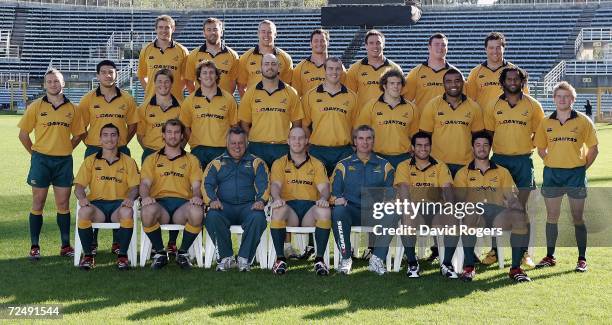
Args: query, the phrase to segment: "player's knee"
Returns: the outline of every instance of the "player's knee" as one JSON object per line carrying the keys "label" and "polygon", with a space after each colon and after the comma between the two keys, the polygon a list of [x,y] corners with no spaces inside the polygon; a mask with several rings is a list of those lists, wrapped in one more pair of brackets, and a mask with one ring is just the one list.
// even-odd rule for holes
{"label": "player's knee", "polygon": [[286,205],[281,207],[280,207],[273,210],[272,212],[271,219],[274,220],[285,220],[287,217],[288,209],[289,209]]}
{"label": "player's knee", "polygon": [[331,220],[331,209],[327,208],[317,207],[315,207],[315,211],[314,211],[318,217],[319,220]]}
{"label": "player's knee", "polygon": [[91,220],[94,209],[92,206],[87,206],[79,208],[79,212],[78,212],[77,216],[79,220]]}
{"label": "player's knee", "polygon": [[133,219],[133,209],[131,208],[121,206],[118,212],[120,220],[121,219]]}

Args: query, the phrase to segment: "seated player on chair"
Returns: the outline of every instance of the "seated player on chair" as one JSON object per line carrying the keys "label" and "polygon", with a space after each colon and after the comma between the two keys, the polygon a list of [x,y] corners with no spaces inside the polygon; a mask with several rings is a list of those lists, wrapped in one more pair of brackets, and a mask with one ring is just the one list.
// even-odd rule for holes
{"label": "seated player on chair", "polygon": [[[140,175],[135,161],[129,156],[118,151],[118,145],[120,136],[118,127],[110,123],[101,127],[99,137],[102,150],[95,154],[88,156],[83,162],[75,179],[75,188],[74,192],[79,204],[78,219],[78,231],[84,253],[79,265],[81,269],[88,270],[96,266],[92,250],[93,234],[92,223],[119,222],[121,227],[118,232],[119,250],[117,261],[117,267],[121,270],[129,269],[127,253],[132,235],[134,223],[133,218],[133,205],[138,196],[138,186],[140,182]],[[89,188],[90,193],[86,194],[85,188]]]}
{"label": "seated player on chair", "polygon": [[203,203],[200,189],[202,177],[202,171],[199,162],[195,156],[186,152],[181,148],[185,127],[178,119],[171,119],[166,122],[162,128],[163,137],[165,145],[162,149],[146,158],[142,167],[140,194],[142,201],[142,210],[141,215],[143,228],[151,242],[155,252],[152,265],[152,269],[160,269],[168,263],[168,257],[163,245],[160,224],[174,224],[185,225],[182,242],[175,261],[185,270],[192,266],[187,252],[200,232],[204,216],[202,207]]}

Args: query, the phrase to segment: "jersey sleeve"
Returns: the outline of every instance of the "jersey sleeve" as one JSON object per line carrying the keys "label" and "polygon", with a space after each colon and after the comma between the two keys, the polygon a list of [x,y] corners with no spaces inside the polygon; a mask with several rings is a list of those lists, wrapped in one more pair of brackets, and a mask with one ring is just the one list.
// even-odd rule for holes
{"label": "jersey sleeve", "polygon": [[418,110],[415,105],[410,102],[410,106],[412,107],[413,114],[413,118],[410,122],[409,129],[410,138],[411,137],[416,133],[419,131],[420,117]]}
{"label": "jersey sleeve", "polygon": [[343,197],[344,193],[345,184],[344,180],[346,172],[344,164],[342,162],[338,162],[332,174],[331,183],[331,195],[332,199],[337,199],[335,198]]}
{"label": "jersey sleeve", "polygon": [[237,81],[239,84],[246,85],[248,84],[249,75],[248,68],[247,70],[249,57],[250,56],[252,51],[248,50],[240,56],[239,61],[239,69]]}
{"label": "jersey sleeve", "polygon": [[155,153],[150,155],[144,160],[144,161],[141,168],[141,181],[146,179],[152,182],[154,181],[155,177],[154,178],[155,170],[155,158],[157,154]]}
{"label": "jersey sleeve", "polygon": [[584,141],[584,142],[588,148],[592,147],[598,144],[598,141],[596,132],[594,124],[589,120],[587,119],[585,124],[586,124],[585,130],[586,134]]}
{"label": "jersey sleeve", "polygon": [[245,122],[250,123],[252,122],[252,110],[251,106],[253,93],[252,89],[248,89],[244,94],[240,101],[240,103],[238,107],[238,119]]}
{"label": "jersey sleeve", "polygon": [[190,176],[189,174],[190,183],[201,182],[202,180],[202,168],[199,161],[194,155],[190,155]]}
{"label": "jersey sleeve", "polygon": [[392,187],[394,183],[395,174],[395,170],[392,165],[388,162],[387,161],[384,167],[385,175],[385,186],[388,187]]}
{"label": "jersey sleeve", "polygon": [[474,118],[471,125],[471,131],[474,132],[480,131],[484,129],[483,113],[481,108],[480,107],[474,100],[473,103],[473,108]]}
{"label": "jersey sleeve", "polygon": [[229,105],[228,112],[228,117],[230,125],[234,125],[238,124],[238,109],[236,101],[233,96],[229,95],[228,98],[228,107]]}
{"label": "jersey sleeve", "polygon": [[416,67],[413,69],[407,74],[406,79],[406,83],[403,90],[402,91],[402,95],[407,99],[411,101],[414,101],[416,97],[417,79],[417,71],[418,69]]}
{"label": "jersey sleeve", "polygon": [[269,191],[270,191],[269,186],[269,172],[267,167],[264,161],[260,158],[256,158],[253,162],[253,167],[255,171],[255,183],[256,195],[255,200],[260,201],[267,202],[270,196]]}
{"label": "jersey sleeve", "polygon": [[289,85],[292,81],[293,67],[293,62],[291,57],[288,53],[284,52],[283,56],[285,63],[282,68],[280,72],[280,79]]}
{"label": "jersey sleeve", "polygon": [[495,117],[494,113],[495,109],[495,105],[488,105],[487,107],[483,108],[483,115],[484,127],[486,130],[494,132],[496,123],[495,122]]}
{"label": "jersey sleeve", "polygon": [[139,120],[137,126],[137,135],[144,136],[146,133],[147,126],[146,115],[146,109],[147,105],[146,104],[142,104],[137,110],[138,116],[139,116]]}
{"label": "jersey sleeve", "polygon": [[186,98],[180,106],[179,119],[187,128],[191,128],[192,122],[192,109],[191,111],[193,97],[190,94],[190,96]]}
{"label": "jersey sleeve", "polygon": [[467,183],[467,168],[464,167],[459,170],[455,176],[453,183],[454,187],[459,188],[467,188],[468,184]]}
{"label": "jersey sleeve", "polygon": [[366,103],[363,107],[359,108],[359,113],[358,111],[357,117],[354,122],[354,126],[355,128],[361,125],[366,125],[370,126],[372,121],[371,114],[372,116],[372,110],[375,102],[373,101],[369,101],[371,102]]}
{"label": "jersey sleeve", "polygon": [[135,101],[130,95],[130,99],[128,104],[127,115],[127,124],[130,125],[138,123],[140,118],[139,117],[137,110],[137,106]]}
{"label": "jersey sleeve", "polygon": [[127,183],[129,188],[140,185],[140,173],[138,169],[138,167],[135,160],[130,158],[128,163],[127,165],[128,181]]}
{"label": "jersey sleeve", "polygon": [[74,184],[78,184],[84,187],[88,186],[91,180],[91,175],[92,175],[91,171],[93,167],[93,160],[91,159],[85,159],[81,165],[76,176],[74,180]]}
{"label": "jersey sleeve", "polygon": [[315,183],[316,185],[321,184],[328,184],[329,182],[329,178],[327,177],[327,173],[325,168],[323,164],[319,160],[315,166]]}
{"label": "jersey sleeve", "polygon": [[438,101],[434,98],[427,104],[423,110],[420,118],[419,129],[427,132],[432,133],[434,128],[435,120],[435,107]]}
{"label": "jersey sleeve", "polygon": [[542,149],[547,148],[548,144],[548,142],[545,128],[547,127],[545,125],[546,119],[544,119],[537,128],[536,131],[534,139],[534,144],[537,148]]}
{"label": "jersey sleeve", "polygon": [[232,51],[233,61],[227,76],[230,80],[234,82],[237,80],[239,71],[239,58],[237,54],[237,53]]}
{"label": "jersey sleeve", "polygon": [[312,92],[308,91],[302,96],[301,100],[301,104],[302,110],[304,117],[302,120],[302,125],[303,127],[307,127],[311,125],[312,123],[311,111],[310,102],[310,95],[311,93]]}
{"label": "jersey sleeve", "polygon": [[197,79],[196,73],[195,70],[197,60],[196,57],[199,50],[200,49],[196,48],[187,56],[185,66],[185,71],[184,78],[191,81],[196,81]]}
{"label": "jersey sleeve", "polygon": [[139,55],[139,60],[138,64],[137,77],[141,79],[147,77],[148,68],[146,60],[148,46],[145,46],[141,51]]}
{"label": "jersey sleeve", "polygon": [[37,113],[37,109],[40,105],[38,101],[36,101],[28,106],[25,111],[18,124],[18,126],[21,130],[26,132],[29,133],[35,128],[36,122]]}
{"label": "jersey sleeve", "polygon": [[73,136],[78,136],[84,134],[86,131],[86,126],[83,120],[82,113],[82,111],[78,109],[77,105],[73,105],[74,113],[74,117],[71,123],[71,132]]}
{"label": "jersey sleeve", "polygon": [[271,174],[270,176],[271,182],[278,182],[282,184],[284,180],[284,173],[282,161],[283,157],[273,162],[272,167]]}
{"label": "jersey sleeve", "polygon": [[302,82],[301,75],[302,63],[300,63],[293,69],[292,73],[291,86],[295,88],[299,95],[299,96],[303,96],[305,95],[302,91]]}
{"label": "jersey sleeve", "polygon": [[351,66],[350,67],[346,74],[346,87],[356,93],[358,92],[358,78],[357,74],[358,70],[357,64],[355,64]]}
{"label": "jersey sleeve", "polygon": [[464,90],[466,95],[473,100],[476,101],[478,96],[478,88],[477,79],[478,71],[478,67],[477,67],[473,69],[472,69],[469,75],[465,84]]}
{"label": "jersey sleeve", "polygon": [[395,176],[393,185],[396,186],[400,185],[401,183],[405,183],[409,184],[409,163],[407,163],[411,160],[406,160],[398,165]]}
{"label": "jersey sleeve", "polygon": [[536,101],[534,107],[533,106],[534,111],[532,115],[531,123],[534,130],[538,127],[543,120],[544,120],[545,116],[542,106],[539,102]]}
{"label": "jersey sleeve", "polygon": [[300,99],[297,93],[294,89],[290,89],[291,111],[290,116],[291,114],[291,121],[299,121],[303,119],[304,117],[304,112],[303,112]]}
{"label": "jersey sleeve", "polygon": [[86,127],[90,125],[90,113],[89,108],[91,103],[91,99],[90,92],[82,97],[78,105],[77,109],[80,111],[82,120],[84,124]]}
{"label": "jersey sleeve", "polygon": [[447,184],[451,184],[453,183],[453,179],[450,171],[447,165],[441,162],[438,162],[439,165],[438,182],[441,186]]}

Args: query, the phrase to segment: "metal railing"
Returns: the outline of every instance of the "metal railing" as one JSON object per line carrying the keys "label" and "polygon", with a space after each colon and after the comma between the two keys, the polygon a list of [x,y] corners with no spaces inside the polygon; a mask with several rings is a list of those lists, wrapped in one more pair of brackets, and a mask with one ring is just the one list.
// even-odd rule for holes
{"label": "metal railing", "polygon": [[95,71],[95,67],[99,60],[100,59],[64,59],[66,58],[58,59],[53,58],[50,62],[48,68],[54,68],[59,70],[63,72],[65,71],[78,72],[90,72]]}
{"label": "metal railing", "polygon": [[612,74],[612,61],[566,61],[565,64],[565,75],[581,75],[585,74],[592,75],[608,75]]}
{"label": "metal railing", "polygon": [[19,46],[15,45],[11,45],[11,30],[3,29],[0,32],[0,57],[7,58],[18,58],[20,53],[19,52]]}
{"label": "metal railing", "polygon": [[17,0],[14,2],[47,6],[51,5],[62,6],[74,6],[91,7],[114,8],[160,9],[171,9],[175,11],[185,9],[199,9],[203,8],[212,9],[235,8],[319,8],[327,4],[327,0],[226,0],[183,0],[179,1],[175,0],[158,1],[154,0]]}
{"label": "metal railing", "polygon": [[556,65],[551,71],[544,76],[543,81],[544,92],[551,92],[556,83],[558,83],[566,73],[566,61],[563,60]]}
{"label": "metal railing", "polygon": [[583,28],[580,33],[582,37],[581,41],[612,41],[612,27],[605,27],[603,28]]}
{"label": "metal railing", "polygon": [[15,84],[13,83],[24,84],[28,84],[30,79],[30,74],[28,73],[22,73],[4,72],[0,72],[0,87],[5,88],[5,89],[9,87],[9,84]]}

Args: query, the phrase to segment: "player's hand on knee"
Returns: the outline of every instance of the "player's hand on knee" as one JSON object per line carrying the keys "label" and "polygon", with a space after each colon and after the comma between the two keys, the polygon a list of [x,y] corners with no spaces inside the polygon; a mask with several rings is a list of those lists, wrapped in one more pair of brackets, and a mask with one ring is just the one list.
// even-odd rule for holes
{"label": "player's hand on knee", "polygon": [[285,201],[281,199],[277,199],[279,200],[274,200],[271,205],[272,209],[280,208],[281,207],[285,205]]}
{"label": "player's hand on knee", "polygon": [[121,205],[121,206],[129,208],[132,208],[134,203],[134,201],[129,198],[125,198],[127,199],[124,199]]}
{"label": "player's hand on knee", "polygon": [[145,206],[153,204],[156,202],[154,198],[150,197],[144,197],[146,198],[142,198],[142,205]]}
{"label": "player's hand on knee", "polygon": [[190,199],[190,203],[194,205],[201,206],[203,205],[203,201],[201,197],[199,197],[195,196],[197,197],[193,197]]}
{"label": "player's hand on knee", "polygon": [[327,208],[329,207],[329,203],[328,200],[322,199],[322,198],[316,201],[316,206],[322,208]]}
{"label": "player's hand on knee", "polygon": [[341,197],[340,198],[336,198],[334,201],[334,205],[339,206],[346,206],[348,202],[345,198]]}
{"label": "player's hand on knee", "polygon": [[90,205],[90,203],[88,199],[86,198],[82,198],[84,199],[79,199],[78,202],[80,207],[85,207]]}
{"label": "player's hand on knee", "polygon": [[251,210],[264,210],[265,206],[263,202],[261,201],[257,201],[252,205]]}
{"label": "player's hand on knee", "polygon": [[219,210],[223,210],[223,206],[221,202],[219,200],[215,200],[210,202],[210,209]]}

